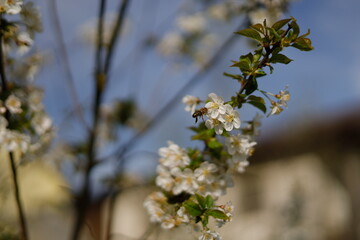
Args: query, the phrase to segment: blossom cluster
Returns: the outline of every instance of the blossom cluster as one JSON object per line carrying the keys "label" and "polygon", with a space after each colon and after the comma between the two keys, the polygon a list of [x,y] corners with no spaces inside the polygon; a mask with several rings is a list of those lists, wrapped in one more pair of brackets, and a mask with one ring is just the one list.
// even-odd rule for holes
{"label": "blossom cluster", "polygon": [[157,172],[156,185],[165,191],[170,193],[173,195],[178,195],[183,193],[190,194],[198,193],[205,196],[210,194],[213,198],[217,198],[225,194],[226,188],[232,185],[232,181],[228,175],[223,173],[226,170],[213,163],[206,161],[202,162],[196,167],[192,167],[192,162],[186,150],[180,147],[176,144],[172,142],[168,142],[168,147],[159,148],[159,156],[160,154],[159,164],[157,168]]}
{"label": "blossom cluster", "polygon": [[[213,130],[215,135],[209,138],[214,141],[216,135],[224,137],[223,144],[217,142],[213,150],[221,154],[217,156],[213,154],[192,149],[185,149],[170,141],[168,143],[168,147],[163,147],[159,149],[159,163],[157,170],[156,185],[162,190],[153,193],[146,198],[144,205],[151,217],[151,221],[160,223],[163,228],[168,229],[184,224],[195,227],[198,221],[197,216],[187,205],[187,201],[195,196],[199,199],[206,197],[215,201],[226,193],[227,188],[233,186],[232,175],[237,172],[241,173],[249,163],[247,160],[252,154],[256,143],[253,139],[255,133],[257,133],[258,119],[249,122],[245,128],[247,134],[239,134],[230,135],[229,133],[233,131],[240,131],[240,120],[239,113],[229,104],[224,102],[223,98],[211,92],[209,99],[205,105],[203,114],[208,118],[205,123],[206,127]],[[220,227],[227,222],[231,221],[233,208],[232,203],[218,206],[214,205],[209,208],[210,213],[214,210],[218,211],[223,214],[223,218],[218,218],[214,217],[218,227]],[[199,98],[188,95],[183,98],[183,102],[187,104],[186,110],[191,112],[195,115],[198,113],[194,110],[201,101]],[[203,221],[203,231],[199,239],[221,239],[218,233],[209,229]],[[198,200],[200,206],[202,200]]]}
{"label": "blossom cluster", "polygon": [[41,90],[34,88],[18,88],[12,92],[9,96],[6,97],[5,101],[1,100],[5,98],[6,93],[0,95],[0,142],[1,149],[4,149],[9,152],[18,152],[23,154],[28,153],[33,153],[41,149],[49,143],[53,134],[52,120],[45,112],[42,102],[42,98],[43,94]]}
{"label": "blossom cluster", "polygon": [[270,115],[278,114],[282,112],[285,106],[287,109],[287,103],[290,99],[290,94],[288,90],[286,89],[289,87],[285,87],[285,89],[278,92],[280,93],[275,95],[268,93],[270,95],[276,98],[277,99],[276,103],[275,101],[271,101],[271,106],[272,110],[271,111],[269,114]]}
{"label": "blossom cluster", "polygon": [[21,0],[1,0],[0,3],[0,12],[1,14],[5,13],[8,14],[18,14],[21,10],[21,6],[23,3],[23,1]]}
{"label": "blossom cluster", "polygon": [[[188,152],[173,142],[168,142],[168,147],[164,147],[159,149],[160,160],[157,169],[156,185],[163,191],[155,192],[149,195],[145,201],[144,205],[151,217],[151,221],[160,223],[163,228],[168,229],[184,224],[191,225],[196,228],[196,219],[182,206],[181,202],[174,204],[173,201],[177,198],[183,198],[186,200],[196,194],[203,196],[207,196],[213,199],[217,199],[226,193],[226,188],[233,186],[231,177],[226,168],[226,164],[221,164],[209,161],[196,162],[190,157]],[[233,208],[230,202],[226,205],[218,206],[212,206],[212,208],[224,213],[227,219],[216,219],[218,227],[231,220]],[[203,236],[211,233],[205,227]]]}
{"label": "blossom cluster", "polygon": [[209,95],[210,101],[204,106],[207,110],[207,115],[209,119],[204,124],[209,128],[214,128],[217,135],[218,134],[222,134],[224,130],[228,131],[232,131],[234,129],[240,129],[240,122],[239,113],[229,104],[224,104],[224,100],[219,96],[211,92]]}
{"label": "blossom cluster", "polygon": [[4,46],[6,52],[11,52],[9,51],[15,50],[18,55],[23,55],[27,53],[30,49],[33,44],[35,33],[42,31],[42,25],[40,15],[38,10],[31,1],[25,4],[19,0],[15,1],[5,1],[5,3],[0,3],[0,11],[10,14],[17,14],[20,18],[20,22],[23,22],[25,24],[18,24],[18,21],[14,22],[2,19],[2,26]]}
{"label": "blossom cluster", "polygon": [[[43,62],[43,57],[38,53],[28,54],[31,48],[36,32],[42,31],[42,25],[39,12],[32,2],[28,2],[25,4],[20,0],[2,0],[0,4],[1,22],[1,34],[3,53],[2,57],[7,64],[5,70],[2,74],[2,84],[0,88],[0,145],[1,150],[23,154],[33,153],[48,145],[52,137],[53,133],[52,121],[46,113],[42,103],[43,93],[40,89],[32,85],[30,81],[33,79],[38,70],[39,66]],[[5,19],[6,14],[17,15],[10,18],[11,20]]]}

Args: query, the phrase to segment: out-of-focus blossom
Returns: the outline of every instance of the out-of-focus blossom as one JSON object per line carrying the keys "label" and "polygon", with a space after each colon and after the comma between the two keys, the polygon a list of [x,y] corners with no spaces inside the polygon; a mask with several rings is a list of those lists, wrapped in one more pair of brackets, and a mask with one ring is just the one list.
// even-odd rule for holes
{"label": "out-of-focus blossom", "polygon": [[187,95],[183,97],[182,102],[186,105],[185,110],[186,111],[191,112],[192,114],[194,113],[197,106],[201,101],[200,99],[194,96],[188,95]]}
{"label": "out-of-focus blossom", "polygon": [[182,16],[177,19],[177,26],[183,31],[187,33],[194,34],[200,33],[204,31],[205,30],[206,22],[204,15],[201,13],[195,13],[197,14]]}

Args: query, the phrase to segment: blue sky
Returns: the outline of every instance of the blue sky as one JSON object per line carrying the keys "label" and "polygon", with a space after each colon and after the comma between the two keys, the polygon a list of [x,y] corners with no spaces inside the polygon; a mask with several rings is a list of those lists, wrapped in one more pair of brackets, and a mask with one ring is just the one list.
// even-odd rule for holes
{"label": "blue sky", "polygon": [[[292,97],[288,108],[280,115],[265,119],[262,132],[265,137],[271,136],[274,132],[283,131],[291,131],[295,126],[316,121],[328,121],[348,112],[359,110],[360,96],[360,33],[359,29],[360,17],[360,1],[356,0],[341,1],[337,0],[300,0],[293,3],[288,14],[296,18],[304,33],[310,27],[312,40],[315,50],[311,52],[301,52],[291,48],[286,51],[287,55],[295,61],[285,66],[276,66],[274,74],[261,80],[265,90],[276,92],[288,84]],[[183,75],[171,76],[168,82],[164,81],[159,89],[154,89],[154,83],[148,82],[144,76],[150,75],[155,77],[161,75],[163,61],[158,58],[151,59],[151,55],[147,55],[141,60],[145,67],[137,70],[132,63],[137,60],[124,58],[136,44],[136,39],[131,34],[136,35],[140,31],[148,31],[146,27],[142,22],[148,18],[147,6],[142,5],[144,1],[134,0],[130,7],[131,28],[130,36],[125,36],[120,43],[119,50],[116,55],[119,59],[114,65],[109,96],[119,96],[126,97],[132,89],[126,81],[135,76],[144,78],[137,85],[141,93],[137,96],[141,101],[143,106],[150,114],[154,114],[162,103],[171,97],[173,91],[183,84],[182,80],[191,75],[192,71],[186,71]],[[73,71],[80,97],[84,103],[88,103],[88,98],[91,93],[88,83],[92,82],[93,50],[89,47],[83,47],[79,39],[78,31],[82,23],[94,17],[96,13],[97,1],[91,0],[63,0],[57,1],[68,47]],[[167,140],[172,140],[184,146],[189,146],[190,131],[183,129],[194,124],[194,120],[184,111],[181,102],[167,115],[162,120],[161,124],[146,135],[137,149],[155,152],[160,147],[165,145]],[[58,58],[54,56],[50,64],[45,67],[40,76],[38,83],[45,87],[46,95],[45,102],[50,113],[55,119],[55,124],[63,123],[65,110],[71,107],[62,71],[59,65]],[[230,60],[251,51],[240,38],[239,42],[234,49],[225,55],[219,66],[208,74],[205,79],[193,88],[189,93],[204,98],[211,92],[215,92],[225,97],[230,96],[237,87],[233,81],[222,76],[223,71],[229,71]],[[46,49],[52,53],[56,53],[57,46],[49,22],[49,13],[46,6],[47,0],[37,0],[42,9],[45,22],[45,31],[38,39],[38,45],[40,49]],[[167,18],[180,1],[172,1],[156,0],[160,2],[156,11],[158,16],[154,22],[160,22],[162,18]],[[246,109],[241,112],[241,116],[245,119],[252,119],[252,111]],[[115,1],[110,1],[110,9],[116,6]],[[152,96],[156,98],[153,104],[150,100]],[[151,89],[155,91],[150,93],[146,89]],[[170,20],[168,28],[172,27]],[[139,73],[129,73],[133,70]],[[140,13],[143,17],[139,18]]]}

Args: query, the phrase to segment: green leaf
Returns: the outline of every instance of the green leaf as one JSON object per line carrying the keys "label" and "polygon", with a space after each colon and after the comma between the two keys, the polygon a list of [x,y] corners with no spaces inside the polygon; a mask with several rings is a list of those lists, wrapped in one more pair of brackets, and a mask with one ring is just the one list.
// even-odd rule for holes
{"label": "green leaf", "polygon": [[313,50],[313,47],[310,39],[306,38],[297,38],[293,44],[291,46],[296,48],[302,51],[309,51]]}
{"label": "green leaf", "polygon": [[275,29],[267,27],[267,29],[270,33],[270,34],[272,41],[276,42],[277,41],[281,39],[281,37],[277,32]]}
{"label": "green leaf", "polygon": [[251,67],[248,60],[240,60],[240,61],[232,65],[231,67],[239,67],[242,72],[247,72],[249,71]]}
{"label": "green leaf", "polygon": [[272,74],[274,70],[273,66],[269,65],[268,66],[270,70],[270,74]]}
{"label": "green leaf", "polygon": [[262,69],[258,69],[257,71],[256,69],[254,76],[258,78],[258,77],[262,77],[266,75],[267,75],[266,72],[265,73]]}
{"label": "green leaf", "polygon": [[197,168],[201,164],[203,157],[198,149],[194,149],[188,148],[187,151],[187,153],[191,160],[189,166],[192,170],[193,169]]}
{"label": "green leaf", "polygon": [[191,137],[193,138],[190,139],[195,140],[207,140],[213,137],[215,133],[215,130],[213,129],[207,129],[203,130],[197,134]]}
{"label": "green leaf", "polygon": [[202,211],[199,205],[192,201],[190,200],[188,200],[184,202],[183,205],[188,213],[192,216],[196,217],[202,215]]}
{"label": "green leaf", "polygon": [[247,84],[245,88],[245,94],[248,95],[249,95],[254,92],[254,91],[258,89],[258,85],[256,79],[251,79],[253,80],[250,80]]}
{"label": "green leaf", "polygon": [[250,64],[253,62],[254,58],[253,59],[253,54],[251,53],[249,53],[245,55],[241,55],[239,59],[242,60],[243,60],[249,63]]}
{"label": "green leaf", "polygon": [[263,34],[264,33],[264,29],[263,25],[258,23],[258,24],[251,25],[250,28],[251,28]]}
{"label": "green leaf", "polygon": [[222,143],[219,142],[216,138],[212,138],[207,144],[209,148],[213,149],[220,148],[223,146]]}
{"label": "green leaf", "polygon": [[264,113],[266,113],[266,105],[263,103],[256,101],[248,101],[250,102],[246,102],[252,105],[260,110]]}
{"label": "green leaf", "polygon": [[270,60],[271,63],[278,63],[287,64],[291,62],[292,60],[293,62],[293,60],[282,54],[275,54],[274,56],[273,54]]}
{"label": "green leaf", "polygon": [[297,38],[300,32],[300,29],[297,23],[296,24],[296,20],[295,20],[291,22],[290,25],[293,31],[292,32],[292,40]]}
{"label": "green leaf", "polygon": [[260,53],[256,53],[253,57],[254,62],[258,62],[262,56],[262,54]]}
{"label": "green leaf", "polygon": [[302,35],[298,37],[300,38],[304,38],[309,35],[310,35],[310,29],[308,29],[307,33],[306,33]]}
{"label": "green leaf", "polygon": [[275,29],[276,31],[280,29],[293,19],[290,18],[288,19],[286,19],[280,20],[274,23],[271,28]]}
{"label": "green leaf", "polygon": [[259,97],[254,95],[250,95],[247,99],[247,100],[261,103],[265,104],[265,100],[261,97]]}
{"label": "green leaf", "polygon": [[240,81],[244,78],[240,75],[237,75],[231,74],[224,72],[223,75],[237,80]]}
{"label": "green leaf", "polygon": [[199,204],[199,205],[202,209],[206,209],[206,201],[205,197],[202,196],[198,194],[195,194],[195,196]]}
{"label": "green leaf", "polygon": [[223,211],[212,209],[210,209],[206,211],[206,214],[213,217],[217,219],[227,220],[228,218],[228,217]]}
{"label": "green leaf", "polygon": [[201,217],[201,222],[204,228],[207,226],[209,219],[208,215],[204,215],[202,216]]}
{"label": "green leaf", "polygon": [[206,127],[204,122],[202,122],[197,126],[196,126],[191,127],[187,128],[197,133],[199,133],[203,131],[203,130],[207,130],[207,127]]}
{"label": "green leaf", "polygon": [[234,33],[241,35],[242,35],[249,38],[253,39],[257,41],[262,42],[262,39],[260,35],[256,30],[249,28],[242,30]]}
{"label": "green leaf", "polygon": [[214,204],[214,200],[211,195],[207,195],[205,201],[206,199],[205,204],[206,208],[210,208],[213,207]]}

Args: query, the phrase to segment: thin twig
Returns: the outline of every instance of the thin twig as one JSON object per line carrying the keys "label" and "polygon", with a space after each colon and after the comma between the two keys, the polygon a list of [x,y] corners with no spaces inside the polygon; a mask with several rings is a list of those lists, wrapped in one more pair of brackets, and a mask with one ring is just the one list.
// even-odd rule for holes
{"label": "thin twig", "polygon": [[104,73],[108,75],[109,69],[110,71],[113,55],[115,52],[114,50],[116,46],[116,43],[121,32],[121,31],[123,24],[126,11],[130,1],[128,0],[123,0],[122,3],[119,8],[118,16],[112,35],[109,45],[107,53],[105,60],[104,69]]}
{"label": "thin twig", "polygon": [[70,91],[70,95],[74,104],[75,112],[82,124],[88,129],[90,128],[84,118],[83,112],[78,96],[76,89],[75,84],[74,78],[72,73],[69,61],[69,57],[67,51],[63,33],[59,19],[57,7],[55,0],[51,0],[48,5],[52,22],[55,39],[58,43],[57,44],[59,47],[59,55],[63,63],[64,72],[68,85]]}
{"label": "thin twig", "polygon": [[[14,187],[14,192],[18,214],[19,221],[21,232],[21,239],[24,240],[28,240],[29,238],[28,230],[27,228],[27,224],[23,207],[21,200],[19,183],[18,182],[17,168],[16,167],[14,157],[12,152],[10,150],[9,154],[12,176]],[[2,31],[0,31],[0,74],[2,86],[2,91],[5,91],[4,92],[8,90],[6,73],[5,68],[4,56],[3,49],[3,38]],[[0,27],[2,30],[2,26],[3,20],[1,14],[0,15]],[[9,112],[7,111],[5,115],[5,119],[9,120]]]}

